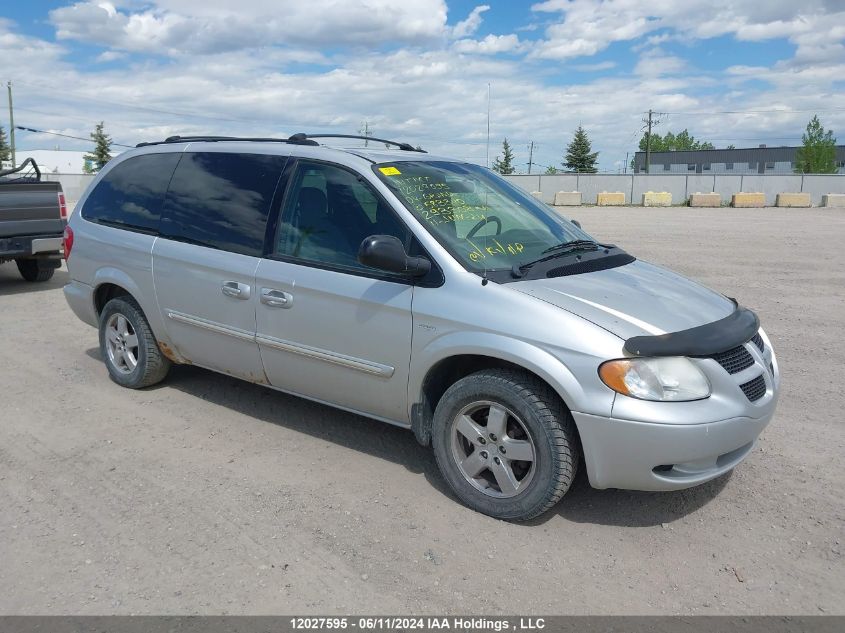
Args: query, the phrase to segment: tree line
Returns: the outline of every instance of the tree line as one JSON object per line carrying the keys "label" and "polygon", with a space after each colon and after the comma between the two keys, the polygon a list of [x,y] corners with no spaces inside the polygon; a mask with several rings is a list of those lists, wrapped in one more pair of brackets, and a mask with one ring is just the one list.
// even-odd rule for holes
{"label": "tree line", "polygon": [[[808,123],[802,138],[802,144],[797,151],[794,169],[795,173],[832,174],[838,171],[835,153],[836,141],[832,130],[825,130],[816,114]],[[554,166],[547,167],[545,174],[568,173],[597,173],[598,152],[593,152],[590,139],[583,127],[579,125],[574,132],[572,140],[568,145],[560,169]],[[638,144],[640,152],[646,152],[650,141],[650,152],[657,152],[699,150],[712,150],[716,147],[710,142],[697,139],[686,129],[677,133],[667,132],[663,135],[652,132],[650,140],[648,132],[644,133]],[[501,155],[496,157],[492,166],[493,170],[503,175],[508,175],[516,173],[513,150],[506,137],[503,142]],[[725,149],[736,149],[735,145],[728,145]],[[633,170],[633,158],[630,163]]]}

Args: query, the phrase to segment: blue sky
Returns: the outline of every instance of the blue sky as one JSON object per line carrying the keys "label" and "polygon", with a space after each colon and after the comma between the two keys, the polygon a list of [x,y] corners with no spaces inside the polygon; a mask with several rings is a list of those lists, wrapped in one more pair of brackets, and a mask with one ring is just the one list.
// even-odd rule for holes
{"label": "blue sky", "polygon": [[100,119],[117,142],[129,144],[179,133],[278,135],[301,131],[355,133],[365,120],[377,135],[400,138],[440,153],[486,163],[487,90],[490,85],[491,161],[506,136],[515,148],[520,169],[527,169],[529,143],[535,141],[535,163],[558,166],[576,125],[587,129],[604,171],[621,170],[627,153],[635,151],[645,110],[661,111],[658,132],[684,129],[719,146],[796,145],[809,118],[817,112],[825,125],[835,131],[845,128],[845,100],[841,99],[845,69],[845,3],[835,0],[685,0],[546,0],[542,2],[443,0],[239,0],[199,0],[45,1],[5,3],[0,12],[0,80],[14,82],[17,124],[55,134],[18,133],[19,148],[86,148],[88,144],[56,135],[85,136]]}

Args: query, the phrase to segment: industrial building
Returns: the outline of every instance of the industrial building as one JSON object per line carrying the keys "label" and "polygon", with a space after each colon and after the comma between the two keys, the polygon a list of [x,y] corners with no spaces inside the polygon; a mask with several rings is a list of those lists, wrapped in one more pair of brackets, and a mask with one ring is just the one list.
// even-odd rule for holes
{"label": "industrial building", "polygon": [[[763,145],[753,148],[695,150],[651,152],[650,173],[655,174],[671,173],[722,174],[738,174],[795,173],[796,154],[800,147],[769,147]],[[845,174],[845,145],[836,145],[835,150],[835,158],[839,174]],[[633,173],[644,173],[646,169],[646,152],[635,152]]]}

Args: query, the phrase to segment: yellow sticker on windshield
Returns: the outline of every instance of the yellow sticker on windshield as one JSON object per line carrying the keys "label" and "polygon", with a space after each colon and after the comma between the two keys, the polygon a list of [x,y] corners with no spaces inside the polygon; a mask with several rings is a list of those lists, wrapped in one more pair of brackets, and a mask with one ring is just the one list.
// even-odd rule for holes
{"label": "yellow sticker on windshield", "polygon": [[401,173],[396,167],[390,166],[388,167],[383,167],[379,168],[380,172],[387,176],[397,175],[401,175]]}

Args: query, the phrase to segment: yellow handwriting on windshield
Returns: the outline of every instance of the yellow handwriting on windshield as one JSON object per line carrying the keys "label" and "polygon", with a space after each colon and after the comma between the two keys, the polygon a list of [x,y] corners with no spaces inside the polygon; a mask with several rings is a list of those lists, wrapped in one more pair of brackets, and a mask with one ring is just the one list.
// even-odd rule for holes
{"label": "yellow handwriting on windshield", "polygon": [[472,246],[474,250],[469,251],[468,255],[471,261],[475,262],[480,261],[488,257],[503,256],[509,257],[518,255],[524,251],[524,245],[518,242],[502,244],[494,238],[491,239],[494,244],[481,248],[471,240],[466,239]]}

